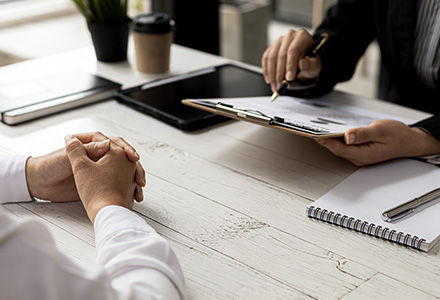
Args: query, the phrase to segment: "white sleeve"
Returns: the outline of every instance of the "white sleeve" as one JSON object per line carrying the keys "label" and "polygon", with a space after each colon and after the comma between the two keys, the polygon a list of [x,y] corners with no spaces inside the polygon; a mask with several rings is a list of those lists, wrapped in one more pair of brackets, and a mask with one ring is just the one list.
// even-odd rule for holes
{"label": "white sleeve", "polygon": [[26,156],[6,156],[0,155],[0,204],[10,202],[15,202],[30,201],[31,199],[27,186],[25,170],[26,164],[28,157]]}
{"label": "white sleeve", "polygon": [[97,264],[87,264],[74,261],[58,250],[48,230],[39,222],[34,220],[23,222],[12,221],[8,216],[0,212],[0,271],[0,299],[100,299],[186,299],[182,273],[175,256],[166,242],[139,217],[134,213],[122,207],[106,207],[98,213],[96,225],[97,230],[96,237],[98,244]]}
{"label": "white sleeve", "polygon": [[117,292],[121,298],[140,299],[186,299],[186,295],[183,275],[176,257],[166,240],[161,237],[141,218],[132,211],[119,206],[107,206],[99,211],[95,219],[95,235],[97,254],[96,263],[104,266],[111,281],[111,285]]}

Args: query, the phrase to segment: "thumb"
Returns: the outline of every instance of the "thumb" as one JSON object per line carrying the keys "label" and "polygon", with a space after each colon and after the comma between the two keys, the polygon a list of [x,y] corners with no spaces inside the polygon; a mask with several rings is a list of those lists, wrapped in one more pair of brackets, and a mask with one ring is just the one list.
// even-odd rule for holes
{"label": "thumb", "polygon": [[68,135],[65,139],[65,147],[66,153],[72,167],[73,167],[80,162],[84,162],[88,160],[87,152],[84,146],[77,138],[72,135]]}
{"label": "thumb", "polygon": [[110,144],[111,144],[109,139],[106,140],[98,142],[92,142],[85,145],[84,146],[88,155],[89,158],[95,161],[99,160],[102,156],[110,150]]}
{"label": "thumb", "polygon": [[307,79],[310,79],[315,78],[320,74],[321,70],[321,62],[319,56],[311,58],[308,57],[301,59],[299,63],[299,67],[301,71],[299,75],[299,77]]}
{"label": "thumb", "polygon": [[349,145],[362,144],[370,142],[374,141],[373,140],[374,136],[372,128],[367,126],[368,127],[363,127],[351,129],[347,131],[344,135],[344,139],[346,144]]}

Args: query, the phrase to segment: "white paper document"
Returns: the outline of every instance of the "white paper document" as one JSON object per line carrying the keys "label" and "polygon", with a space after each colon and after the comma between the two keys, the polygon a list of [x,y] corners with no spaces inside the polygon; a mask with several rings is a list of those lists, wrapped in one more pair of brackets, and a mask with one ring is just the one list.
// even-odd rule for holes
{"label": "white paper document", "polygon": [[263,115],[284,120],[282,124],[287,127],[291,126],[292,128],[305,130],[310,129],[316,134],[342,133],[352,128],[367,126],[376,120],[385,119],[393,119],[409,124],[415,121],[397,116],[374,111],[349,105],[335,103],[320,99],[306,99],[287,96],[282,96],[272,103],[268,97],[222,98],[224,99],[205,99],[189,100],[200,104],[208,102],[213,104],[222,103],[229,105],[233,105],[234,108],[245,111],[257,111]]}

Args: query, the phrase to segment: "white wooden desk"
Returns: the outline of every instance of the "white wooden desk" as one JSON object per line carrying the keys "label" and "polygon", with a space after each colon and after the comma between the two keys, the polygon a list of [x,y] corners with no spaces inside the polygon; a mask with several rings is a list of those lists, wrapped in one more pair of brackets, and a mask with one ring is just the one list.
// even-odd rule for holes
{"label": "white wooden desk", "polygon": [[[354,166],[334,156],[316,144],[313,140],[243,122],[231,121],[199,132],[185,133],[112,100],[105,102],[60,114],[15,127],[0,124],[0,153],[37,155],[44,154],[63,146],[65,136],[69,133],[99,131],[112,136],[122,136],[137,149],[148,175],[144,202],[135,206],[135,210],[161,234],[169,240],[182,265],[190,299],[378,299],[388,297],[392,299],[431,299],[440,295],[440,272],[439,245],[428,254],[308,218],[305,213],[305,206],[330,190],[355,170]],[[92,227],[80,203],[38,203],[6,204],[2,208],[17,218],[36,217],[49,227],[61,249],[76,259],[89,262],[93,261],[95,253]],[[131,55],[128,62],[113,64],[96,63],[92,47],[56,56],[22,63],[24,77],[26,68],[37,68],[41,73],[68,66],[76,66],[131,86],[158,78],[137,73]],[[171,75],[225,62],[227,60],[173,45]],[[421,113],[372,100],[368,101],[346,96],[359,105],[419,118],[424,117]],[[8,66],[0,69],[0,82],[11,80],[12,76],[5,78],[4,73]]]}

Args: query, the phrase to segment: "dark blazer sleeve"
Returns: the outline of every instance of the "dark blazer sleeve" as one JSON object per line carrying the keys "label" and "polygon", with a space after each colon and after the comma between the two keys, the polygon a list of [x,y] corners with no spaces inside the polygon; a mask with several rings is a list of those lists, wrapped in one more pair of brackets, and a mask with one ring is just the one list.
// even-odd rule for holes
{"label": "dark blazer sleeve", "polygon": [[430,133],[435,138],[440,141],[440,115],[435,115],[435,116],[428,118],[411,125],[411,127],[420,127],[424,129]]}
{"label": "dark blazer sleeve", "polygon": [[326,17],[322,24],[318,27],[314,35],[314,39],[319,39],[322,32],[328,33],[330,38],[320,51],[322,63],[322,69],[316,85],[308,89],[293,91],[289,91],[288,94],[305,97],[310,96],[318,96],[331,91],[336,83],[349,80],[352,76],[359,60],[372,40],[377,36],[375,22],[375,1],[369,0],[340,0],[328,10]]}

